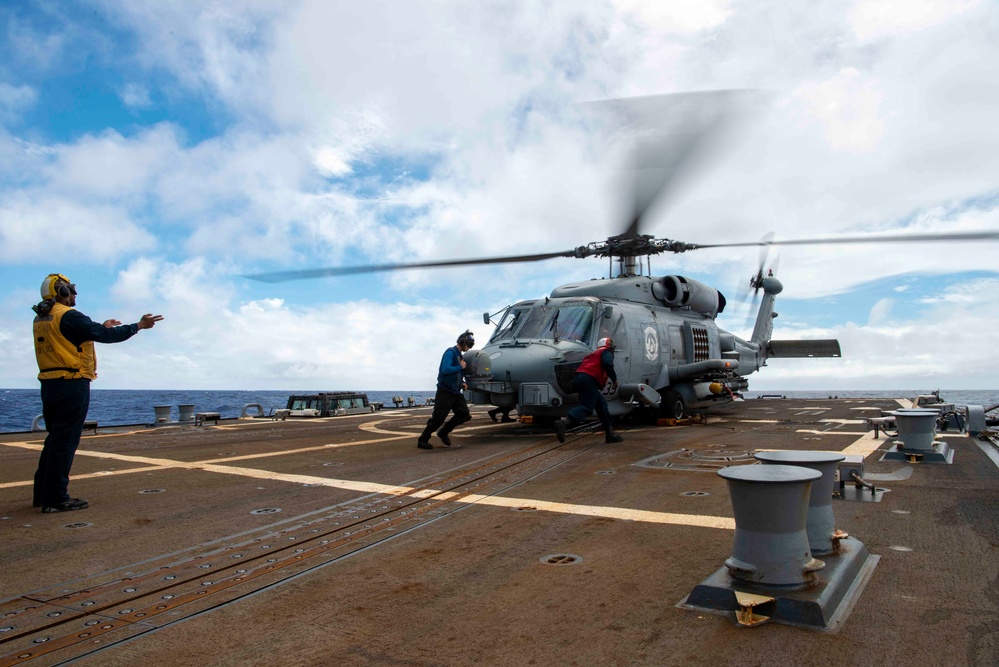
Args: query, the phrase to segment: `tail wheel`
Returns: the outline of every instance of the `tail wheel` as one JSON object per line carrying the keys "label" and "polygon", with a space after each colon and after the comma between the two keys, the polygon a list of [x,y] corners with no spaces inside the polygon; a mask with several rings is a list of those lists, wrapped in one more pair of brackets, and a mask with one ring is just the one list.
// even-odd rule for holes
{"label": "tail wheel", "polygon": [[685,415],[685,404],[683,398],[678,392],[672,391],[668,391],[662,398],[660,406],[660,416],[667,419],[682,419]]}

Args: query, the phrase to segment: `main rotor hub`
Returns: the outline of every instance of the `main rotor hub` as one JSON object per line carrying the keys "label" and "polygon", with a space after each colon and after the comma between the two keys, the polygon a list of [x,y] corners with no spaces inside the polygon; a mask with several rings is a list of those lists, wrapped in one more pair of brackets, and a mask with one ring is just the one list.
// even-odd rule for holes
{"label": "main rotor hub", "polygon": [[578,247],[572,252],[572,256],[579,258],[594,256],[603,257],[626,258],[655,255],[667,252],[679,253],[699,249],[699,245],[666,239],[656,239],[650,235],[629,236],[621,235],[608,238],[605,242],[596,242],[583,246]]}

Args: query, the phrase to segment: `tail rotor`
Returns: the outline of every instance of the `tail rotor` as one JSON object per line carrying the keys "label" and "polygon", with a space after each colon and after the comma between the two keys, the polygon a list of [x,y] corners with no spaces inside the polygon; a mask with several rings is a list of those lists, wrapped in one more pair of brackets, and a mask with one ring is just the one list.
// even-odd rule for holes
{"label": "tail rotor", "polygon": [[[779,265],[779,254],[774,250],[773,259],[770,261],[774,232],[769,232],[760,239],[760,254],[757,272],[749,279],[748,283],[742,283],[739,292],[739,303],[749,302],[745,327],[748,328],[752,326],[759,301],[759,294],[763,287],[765,277],[773,277]],[[748,293],[752,290],[752,296]]]}

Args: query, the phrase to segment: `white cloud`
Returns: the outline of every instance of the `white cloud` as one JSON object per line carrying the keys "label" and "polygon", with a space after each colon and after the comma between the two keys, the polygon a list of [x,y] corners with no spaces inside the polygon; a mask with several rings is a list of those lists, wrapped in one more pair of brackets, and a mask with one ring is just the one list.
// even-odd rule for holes
{"label": "white cloud", "polygon": [[871,309],[868,319],[868,327],[876,326],[886,321],[890,315],[894,302],[889,298],[885,298],[878,301]]}
{"label": "white cloud", "polygon": [[947,288],[927,307],[897,315],[877,306],[881,316],[862,326],[850,324],[829,329],[800,332],[802,338],[839,338],[843,353],[842,359],[812,360],[775,360],[751,381],[752,388],[817,389],[825,388],[924,389],[942,387],[954,389],[995,389],[995,369],[999,365],[999,302],[993,297],[999,286],[999,278],[988,278],[955,285]]}
{"label": "white cloud", "polygon": [[155,245],[155,237],[132,221],[127,211],[112,205],[84,205],[77,201],[39,190],[20,193],[5,197],[0,203],[0,261],[11,264],[35,261],[43,257],[49,262],[77,261],[82,257],[93,263],[117,258],[123,254],[148,249]]}
{"label": "white cloud", "polygon": [[332,147],[322,147],[317,152],[314,162],[316,166],[323,174],[331,176],[342,176],[348,174],[352,171],[348,162]]}
{"label": "white cloud", "polygon": [[[594,137],[580,133],[575,102],[627,95],[750,87],[770,90],[779,102],[695,178],[684,178],[664,208],[651,214],[643,231],[690,242],[753,241],[772,229],[779,239],[882,233],[999,229],[999,137],[993,130],[999,102],[999,48],[991,31],[997,13],[993,3],[858,3],[849,11],[829,3],[659,3],[620,2],[480,3],[471,9],[448,2],[406,3],[247,2],[141,3],[106,0],[106,19],[130,38],[117,45],[68,21],[47,35],[24,25],[11,62],[28,66],[37,81],[5,76],[0,102],[29,124],[47,73],[88,75],[81,53],[115,72],[126,107],[176,114],[173,123],[66,131],[67,139],[45,141],[52,127],[34,125],[15,137],[0,131],[0,262],[45,272],[36,259],[79,262],[118,276],[110,298],[138,313],[158,309],[168,316],[163,325],[105,356],[133,361],[150,378],[207,384],[233,371],[244,385],[335,377],[352,371],[344,356],[377,377],[392,374],[386,349],[410,363],[445,345],[484,309],[544,293],[561,283],[605,274],[607,261],[591,260],[373,276],[358,289],[333,281],[261,287],[230,277],[255,270],[548,252],[604,239],[624,226],[612,192],[613,164],[593,151]],[[838,295],[887,276],[995,272],[995,243],[782,247],[779,273],[789,300]],[[938,372],[938,362],[904,358],[905,337],[947,326],[948,310],[928,311],[910,321],[887,298],[868,312],[855,312],[842,298],[842,325],[824,333],[842,336],[850,357],[840,362],[777,360],[761,376],[788,382],[809,375],[879,382],[876,373]],[[695,274],[726,291],[756,270],[757,249],[752,248],[656,257],[653,272]],[[975,284],[966,295],[953,288],[945,294],[957,317],[950,326],[992,325]],[[296,346],[316,329],[343,342],[302,355]],[[165,104],[181,88],[212,121]],[[331,301],[323,307],[302,297],[316,291]],[[33,294],[38,287],[16,282],[10,292]],[[422,350],[401,341],[418,329]],[[436,358],[415,375],[433,377]],[[392,321],[390,337],[377,327],[380,318]],[[382,287],[392,295],[383,306],[375,301]],[[123,365],[116,383],[135,381]]]}
{"label": "white cloud", "polygon": [[128,83],[119,91],[119,95],[126,106],[133,109],[144,109],[152,107],[153,103],[148,88],[142,85],[134,83]]}
{"label": "white cloud", "polygon": [[666,3],[650,3],[639,0],[614,0],[615,7],[624,14],[633,16],[637,24],[658,32],[696,33],[716,26],[724,22],[731,13],[732,0],[699,1],[695,0],[682,0]]}
{"label": "white cloud", "polygon": [[818,123],[831,150],[861,153],[876,150],[885,132],[886,124],[882,109],[883,97],[878,81],[872,77],[863,75],[856,68],[844,68],[833,77],[824,81],[801,83],[791,94],[787,103],[799,105],[795,115]]}
{"label": "white cloud", "polygon": [[13,86],[0,81],[0,121],[7,121],[18,119],[23,112],[35,104],[37,97],[37,90],[27,85]]}
{"label": "white cloud", "polygon": [[858,0],[848,14],[850,22],[857,37],[863,40],[872,40],[920,31],[963,15],[981,4],[981,0],[950,0],[943,2],[936,0]]}

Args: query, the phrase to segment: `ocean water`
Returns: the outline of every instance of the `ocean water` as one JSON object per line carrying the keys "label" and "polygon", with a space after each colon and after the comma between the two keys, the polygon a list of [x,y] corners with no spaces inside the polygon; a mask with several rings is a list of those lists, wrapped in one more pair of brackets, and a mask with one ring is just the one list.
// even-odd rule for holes
{"label": "ocean water", "polygon": [[[92,389],[88,418],[104,426],[150,424],[155,422],[155,406],[171,405],[171,420],[176,421],[179,416],[178,405],[193,404],[197,412],[218,412],[223,418],[235,418],[241,415],[245,405],[260,404],[267,415],[273,408],[286,408],[288,397],[295,393],[316,393],[308,391],[268,391],[124,390]],[[34,418],[43,412],[38,389],[0,389],[0,432],[21,432],[30,430]],[[873,390],[817,391],[750,391],[745,393],[747,400],[765,396],[783,396],[789,398],[913,398],[918,394],[929,394],[932,390],[900,390],[878,391]],[[942,399],[956,405],[980,405],[986,408],[999,405],[999,390],[969,391],[941,390]],[[370,402],[383,402],[386,407],[393,407],[393,397],[402,397],[407,403],[411,397],[418,406],[424,404],[427,398],[433,398],[435,390],[400,391],[366,391]]]}
{"label": "ocean water", "polygon": [[[247,404],[259,404],[268,415],[272,408],[285,409],[289,395],[317,393],[313,391],[296,390],[266,391],[138,390],[112,390],[94,388],[91,392],[88,420],[96,421],[102,426],[149,424],[155,423],[155,406],[171,406],[171,420],[176,421],[179,416],[179,405],[194,404],[196,412],[218,412],[224,418],[238,418]],[[35,417],[43,413],[39,389],[0,389],[0,433],[29,431]],[[436,392],[432,389],[416,391],[365,391],[370,402],[382,402],[387,407],[394,407],[393,398],[399,396],[407,403],[411,397],[417,405],[423,405],[427,398],[433,398]]]}

